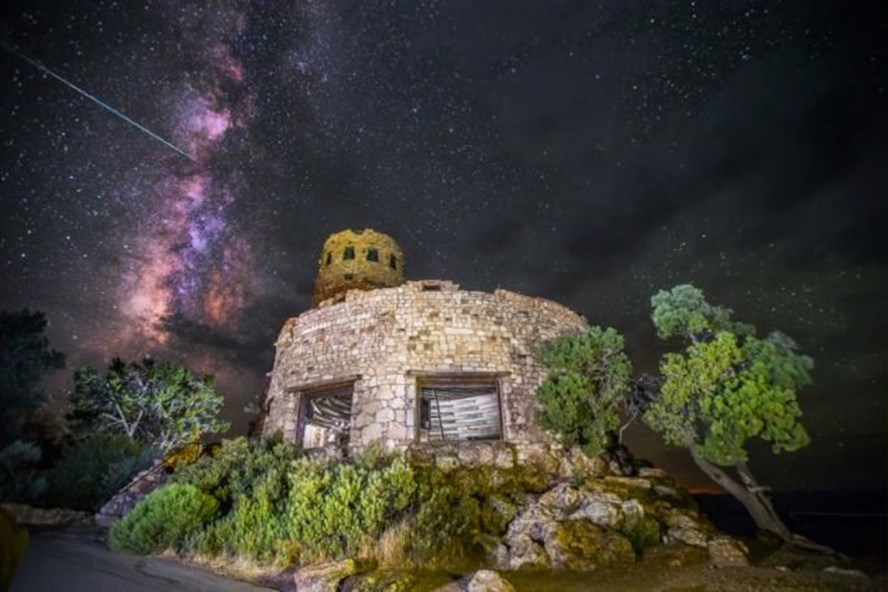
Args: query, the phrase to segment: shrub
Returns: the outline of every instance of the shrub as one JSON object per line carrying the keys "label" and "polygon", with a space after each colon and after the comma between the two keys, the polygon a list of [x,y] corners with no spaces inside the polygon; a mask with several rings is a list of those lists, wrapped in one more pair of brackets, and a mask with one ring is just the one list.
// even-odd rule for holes
{"label": "shrub", "polygon": [[370,552],[373,546],[388,525],[397,523],[416,500],[417,485],[413,471],[402,459],[388,460],[388,465],[375,468],[371,465],[334,463],[320,465],[305,461],[294,463],[287,475],[289,489],[283,533],[300,544],[303,559],[330,559]]}
{"label": "shrub", "polygon": [[47,486],[45,478],[40,476],[36,476],[32,467],[41,460],[42,454],[40,448],[33,443],[17,440],[0,450],[0,502],[10,502],[33,503],[41,498],[45,493]]}
{"label": "shrub", "polygon": [[57,465],[47,472],[48,489],[45,503],[52,507],[63,507],[88,511],[96,510],[130,480],[136,473],[148,467],[157,456],[157,452],[123,435],[95,435],[67,450]]}
{"label": "shrub", "polygon": [[640,557],[645,550],[656,545],[660,542],[660,524],[654,519],[647,516],[641,517],[628,517],[621,528],[621,532],[629,541],[636,555]]}
{"label": "shrub", "polygon": [[180,467],[172,477],[172,482],[189,483],[211,495],[219,501],[224,511],[228,510],[236,499],[249,498],[268,473],[287,467],[291,462],[301,456],[301,449],[294,445],[283,443],[278,437],[258,442],[252,442],[244,437],[224,441],[212,455],[202,457],[192,464]]}
{"label": "shrub", "polygon": [[213,497],[202,492],[192,485],[173,483],[152,493],[143,500],[127,515],[112,526],[109,537],[109,543],[114,550],[138,554],[147,554],[159,552],[171,547],[180,546],[186,538],[212,519],[218,510],[218,503]]}
{"label": "shrub", "polygon": [[212,556],[230,554],[262,562],[288,565],[358,556],[374,558],[387,565],[429,567],[469,563],[480,558],[514,515],[519,500],[530,491],[539,491],[546,479],[540,472],[522,469],[464,468],[445,473],[434,467],[412,467],[402,458],[371,451],[349,462],[318,462],[302,457],[298,447],[280,442],[250,442],[243,438],[224,442],[216,456],[206,457],[172,475],[172,482],[195,487],[219,502],[219,516],[183,538],[182,547],[188,551]]}

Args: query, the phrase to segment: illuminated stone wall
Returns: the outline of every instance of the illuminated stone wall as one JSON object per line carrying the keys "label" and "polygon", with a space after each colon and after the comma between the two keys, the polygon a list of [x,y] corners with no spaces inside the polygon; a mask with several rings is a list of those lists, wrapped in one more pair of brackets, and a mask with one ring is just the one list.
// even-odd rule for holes
{"label": "illuminated stone wall", "polygon": [[441,281],[414,281],[395,288],[347,292],[344,301],[315,308],[287,321],[278,338],[275,364],[264,406],[262,432],[265,436],[280,431],[289,441],[296,441],[301,397],[320,387],[355,381],[349,436],[349,448],[356,451],[377,443],[389,449],[405,449],[417,439],[417,378],[445,375],[475,375],[495,377],[499,384],[503,441],[513,443],[551,443],[551,438],[537,427],[535,391],[544,378],[544,370],[534,356],[541,344],[560,335],[576,333],[589,328],[584,318],[555,302],[498,289],[495,293],[462,291],[453,283]]}
{"label": "illuminated stone wall", "polygon": [[313,296],[313,306],[317,306],[325,301],[335,301],[343,296],[345,292],[351,289],[369,290],[377,288],[398,286],[404,283],[404,256],[402,250],[390,236],[369,229],[355,231],[347,230],[333,234],[326,240],[318,261],[318,271]]}

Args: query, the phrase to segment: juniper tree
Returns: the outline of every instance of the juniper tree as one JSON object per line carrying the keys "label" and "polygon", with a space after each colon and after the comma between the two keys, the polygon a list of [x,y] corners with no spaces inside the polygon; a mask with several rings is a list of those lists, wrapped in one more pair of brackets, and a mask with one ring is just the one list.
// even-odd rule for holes
{"label": "juniper tree", "polygon": [[537,392],[537,397],[543,407],[537,418],[538,423],[544,428],[555,432],[565,446],[578,446],[586,453],[594,456],[603,452],[608,442],[608,435],[620,427],[620,406],[631,381],[632,366],[624,350],[624,338],[613,328],[594,327],[582,335],[561,337],[545,345],[540,352],[540,361],[548,368],[548,376]]}
{"label": "juniper tree", "polygon": [[81,434],[102,433],[120,433],[166,453],[178,446],[195,440],[204,434],[220,432],[228,429],[228,424],[216,418],[225,401],[215,390],[212,377],[195,375],[186,367],[147,359],[140,363],[126,363],[119,358],[113,360],[104,376],[91,368],[79,369],[74,376],[74,389],[70,395],[72,410],[70,417],[75,431]]}
{"label": "juniper tree", "polygon": [[684,347],[681,351],[665,354],[660,362],[661,386],[647,404],[642,419],[669,443],[688,449],[696,465],[708,476],[743,504],[758,527],[775,533],[787,542],[793,541],[793,535],[775,511],[766,491],[755,479],[748,465],[748,442],[756,438],[769,442],[773,452],[795,451],[809,443],[809,437],[801,422],[802,413],[797,400],[798,391],[811,382],[812,359],[800,353],[797,344],[785,334],[775,331],[763,338],[757,336],[754,326],[732,321],[730,309],[709,305],[700,290],[691,285],[679,285],[668,291],[661,291],[651,298],[653,322],[661,339],[682,339]]}

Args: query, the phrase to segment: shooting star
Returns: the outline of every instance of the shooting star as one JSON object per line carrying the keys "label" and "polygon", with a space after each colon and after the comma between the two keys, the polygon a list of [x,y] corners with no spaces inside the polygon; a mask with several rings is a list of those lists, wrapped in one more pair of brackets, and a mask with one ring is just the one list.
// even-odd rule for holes
{"label": "shooting star", "polygon": [[193,156],[124,114],[51,70],[35,60],[15,49],[3,44],[3,49],[25,61],[46,74],[54,78],[100,106],[140,130],[144,132],[154,139],[162,143],[173,150],[192,161],[197,163],[197,159]]}

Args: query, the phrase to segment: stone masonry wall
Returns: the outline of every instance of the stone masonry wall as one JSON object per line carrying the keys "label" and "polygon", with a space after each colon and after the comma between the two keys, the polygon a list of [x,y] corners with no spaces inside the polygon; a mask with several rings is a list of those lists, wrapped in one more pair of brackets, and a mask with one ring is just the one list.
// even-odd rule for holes
{"label": "stone masonry wall", "polygon": [[349,447],[356,451],[377,443],[388,449],[404,449],[416,440],[417,377],[464,373],[493,376],[499,378],[503,423],[503,440],[514,443],[550,442],[551,438],[537,427],[533,418],[536,411],[535,391],[544,378],[544,370],[533,355],[542,343],[561,335],[580,332],[589,328],[584,318],[557,303],[501,290],[491,293],[461,291],[451,282],[425,280],[407,283],[402,286],[368,291],[349,291],[344,302],[310,310],[286,322],[278,338],[276,360],[265,404],[262,433],[268,435],[280,431],[287,440],[295,441],[301,393],[315,388],[355,380]]}

